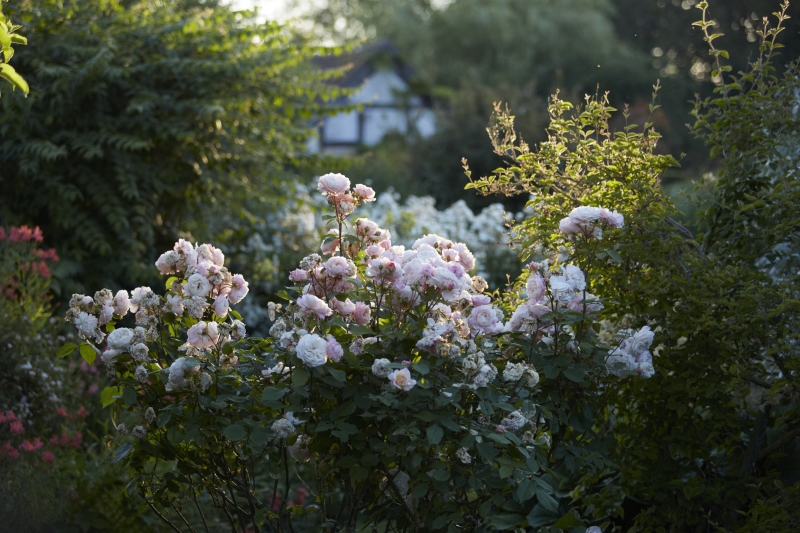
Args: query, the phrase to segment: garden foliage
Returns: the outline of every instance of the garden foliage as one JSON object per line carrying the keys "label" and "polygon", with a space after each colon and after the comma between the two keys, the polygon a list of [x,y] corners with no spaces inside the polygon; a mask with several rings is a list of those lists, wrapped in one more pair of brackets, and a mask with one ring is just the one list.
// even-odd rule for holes
{"label": "garden foliage", "polygon": [[146,258],[183,235],[208,235],[227,230],[226,239],[232,241],[281,200],[272,193],[303,164],[310,118],[326,111],[323,102],[338,93],[325,79],[308,61],[316,51],[277,24],[255,22],[251,12],[235,12],[214,2],[129,2],[82,0],[66,3],[48,0],[43,2],[20,1],[13,4],[14,21],[24,21],[26,32],[36,44],[13,58],[33,90],[27,99],[20,92],[4,94],[0,106],[0,156],[5,191],[0,200],[0,222],[38,224],[50,241],[58,243],[62,259],[57,280],[76,290],[82,283],[118,286],[147,279]]}
{"label": "garden foliage", "polygon": [[656,324],[655,377],[647,382],[626,382],[611,391],[606,419],[617,443],[611,458],[617,466],[594,480],[584,479],[573,496],[583,500],[582,508],[618,516],[614,521],[622,529],[651,531],[717,527],[721,532],[755,527],[770,513],[769,531],[789,530],[798,525],[790,510],[797,500],[798,470],[792,458],[798,436],[796,322],[796,215],[789,212],[796,199],[797,183],[792,146],[796,146],[797,73],[793,63],[782,78],[773,75],[778,46],[775,40],[783,23],[786,5],[776,15],[778,23],[772,28],[765,19],[760,31],[760,53],[746,71],[732,77],[725,65],[727,52],[716,49],[706,2],[698,3],[704,17],[699,23],[717,63],[711,77],[722,77],[716,96],[696,102],[694,131],[710,145],[712,156],[720,156],[724,167],[697,191],[706,208],[699,214],[703,232],[696,237],[673,219],[678,213],[657,187],[659,175],[673,160],[653,154],[656,139],[649,124],[613,133],[605,129],[607,104],[590,99],[581,111],[564,117],[570,106],[555,99],[549,140],[532,151],[514,136],[512,118],[500,109],[492,135],[497,152],[511,154],[510,166],[474,183],[482,192],[536,193],[529,205],[538,212],[520,228],[521,244],[531,253],[546,253],[561,246],[557,239],[542,249],[557,217],[577,205],[596,202],[616,208],[632,223],[587,256],[569,259],[580,265],[601,262],[592,290],[604,300],[612,322],[624,323],[637,316]]}

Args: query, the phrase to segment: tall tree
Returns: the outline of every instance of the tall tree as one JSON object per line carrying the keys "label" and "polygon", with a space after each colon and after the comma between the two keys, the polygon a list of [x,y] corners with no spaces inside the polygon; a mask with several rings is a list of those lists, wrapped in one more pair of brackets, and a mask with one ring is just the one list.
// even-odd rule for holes
{"label": "tall tree", "polygon": [[19,70],[28,80],[33,92],[26,100],[20,93],[4,95],[0,107],[0,153],[4,190],[0,203],[0,223],[38,224],[58,249],[70,271],[90,286],[100,283],[112,286],[147,281],[144,273],[160,249],[180,235],[202,239],[234,220],[256,220],[276,198],[277,185],[293,178],[293,170],[304,163],[309,120],[320,108],[320,101],[336,93],[307,60],[315,53],[282,26],[256,23],[251,12],[235,12],[214,2],[177,1],[172,3],[122,2],[116,0],[24,1],[14,5],[11,14],[25,24],[26,32],[37,44],[14,56]]}

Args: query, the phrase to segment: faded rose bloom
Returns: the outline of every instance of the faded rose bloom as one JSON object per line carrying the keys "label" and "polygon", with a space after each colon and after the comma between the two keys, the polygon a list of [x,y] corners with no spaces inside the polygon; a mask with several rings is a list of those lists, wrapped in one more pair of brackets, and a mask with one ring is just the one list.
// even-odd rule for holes
{"label": "faded rose bloom", "polygon": [[321,245],[321,252],[325,255],[331,255],[335,253],[339,250],[340,244],[340,239],[330,239],[325,241]]}
{"label": "faded rose bloom", "polygon": [[467,448],[463,447],[456,450],[456,457],[464,464],[469,464],[472,462],[472,458],[468,452]]}
{"label": "faded rose bloom", "polygon": [[184,311],[183,300],[180,296],[168,294],[166,297],[167,301],[166,310],[178,316],[182,316]]}
{"label": "faded rose bloom", "polygon": [[126,315],[130,307],[130,303],[128,293],[126,290],[119,290],[114,297],[114,312],[121,317]]}
{"label": "faded rose bloom", "polygon": [[546,283],[544,277],[537,272],[532,272],[529,276],[526,282],[526,296],[533,302],[537,302],[543,298],[546,292]]}
{"label": "faded rose bloom", "polygon": [[378,377],[385,378],[389,376],[392,371],[388,365],[392,363],[389,359],[383,358],[379,358],[374,361],[371,369],[373,374]]}
{"label": "faded rose bloom", "polygon": [[357,302],[355,308],[353,315],[355,323],[359,325],[364,326],[368,325],[371,315],[370,309],[368,305],[362,302]]}
{"label": "faded rose bloom", "polygon": [[231,304],[236,305],[246,296],[249,291],[249,285],[242,275],[236,274],[232,276],[231,282],[232,286],[230,291],[227,296]]}
{"label": "faded rose bloom", "polygon": [[229,309],[230,303],[226,295],[218,295],[215,299],[212,305],[214,312],[218,317],[223,318],[227,316]]}
{"label": "faded rose bloom", "polygon": [[330,194],[337,195],[345,193],[350,187],[350,180],[344,175],[337,173],[329,173],[320,177],[318,181],[318,190],[324,194]]}
{"label": "faded rose bloom", "polygon": [[180,259],[180,255],[175,251],[169,251],[162,254],[158,259],[155,264],[159,271],[162,275],[171,274],[177,272],[176,265]]}
{"label": "faded rose bloom", "polygon": [[208,280],[199,273],[194,273],[188,279],[186,285],[184,285],[184,294],[188,297],[206,297],[213,287]]}
{"label": "faded rose bloom", "polygon": [[406,367],[392,372],[387,376],[390,382],[393,387],[405,391],[409,391],[417,384],[416,380],[412,379],[409,371]]}
{"label": "faded rose bloom", "polygon": [[101,309],[99,316],[99,324],[101,325],[105,324],[109,322],[113,319],[114,309],[113,300],[109,300],[104,303]]}
{"label": "faded rose bloom", "polygon": [[362,184],[357,184],[353,190],[353,195],[358,197],[362,199],[362,201],[367,202],[375,201],[375,192],[372,188]]}
{"label": "faded rose bloom", "polygon": [[603,221],[611,227],[621,229],[624,225],[624,216],[616,211],[611,211],[605,208],[601,208],[601,212],[599,216],[599,220]]}
{"label": "faded rose bloom", "polygon": [[526,425],[528,421],[520,411],[514,411],[501,421],[501,425],[508,430],[515,431],[520,429]]}
{"label": "faded rose bloom", "polygon": [[501,332],[503,330],[503,326],[498,317],[495,308],[490,305],[482,305],[473,309],[468,319],[468,323],[471,328],[484,335],[489,335]]}
{"label": "faded rose bloom", "polygon": [[112,349],[122,351],[127,351],[134,339],[134,331],[128,328],[117,328],[108,335],[107,342],[108,346]]}
{"label": "faded rose bloom", "polygon": [[85,337],[89,337],[93,335],[98,325],[98,318],[86,312],[82,312],[75,318],[74,323],[81,335]]}
{"label": "faded rose bloom", "polygon": [[349,299],[347,299],[343,302],[333,297],[330,301],[331,306],[335,312],[342,316],[348,316],[353,314],[356,309],[356,305]]}
{"label": "faded rose bloom", "polygon": [[308,272],[304,270],[298,269],[294,269],[296,270],[291,271],[289,277],[290,281],[295,282],[302,282],[308,280]]}
{"label": "faded rose bloom", "polygon": [[297,299],[296,302],[300,309],[299,313],[304,316],[307,315],[312,315],[321,320],[332,314],[333,312],[324,301],[316,296],[309,294],[307,294]]}
{"label": "faded rose bloom", "polygon": [[200,349],[212,347],[214,345],[219,341],[219,336],[218,327],[216,322],[210,322],[200,321],[189,329],[187,333],[188,341],[193,347]]}
{"label": "faded rose bloom", "polygon": [[343,354],[343,349],[340,343],[336,341],[332,335],[326,335],[327,342],[327,346],[326,351],[327,357],[335,362],[339,362]]}
{"label": "faded rose bloom", "polygon": [[323,265],[326,275],[332,277],[343,277],[348,275],[350,268],[348,264],[348,260],[343,257],[335,256],[327,260]]}
{"label": "faded rose bloom", "polygon": [[304,363],[310,367],[315,367],[323,365],[327,361],[328,341],[315,334],[310,334],[302,337],[298,342],[296,348],[297,355]]}
{"label": "faded rose bloom", "polygon": [[285,418],[280,418],[273,423],[272,427],[272,431],[276,433],[276,436],[280,439],[284,439],[295,433],[294,423]]}

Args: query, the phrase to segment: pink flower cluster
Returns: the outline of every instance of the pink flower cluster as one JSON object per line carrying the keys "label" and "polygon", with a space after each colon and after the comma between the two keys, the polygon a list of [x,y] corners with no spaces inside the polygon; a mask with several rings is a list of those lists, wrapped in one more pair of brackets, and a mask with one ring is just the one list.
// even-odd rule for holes
{"label": "pink flower cluster", "polygon": [[[22,440],[17,447],[9,441],[3,442],[0,446],[0,455],[5,455],[12,459],[18,459],[20,456],[20,452],[31,453],[38,451],[46,445],[39,436],[34,438]],[[76,432],[72,438],[65,432],[60,436],[54,435],[49,439],[49,443],[54,446],[71,447],[76,448],[80,447],[82,440],[82,433]],[[9,423],[9,431],[12,435],[17,436],[24,434],[25,430],[21,422],[13,411],[0,412],[0,423]],[[55,457],[52,451],[46,449],[42,454],[41,461],[47,463],[51,463],[55,461]],[[60,409],[58,414],[62,414]]]}
{"label": "pink flower cluster", "polygon": [[43,234],[41,230],[38,226],[32,229],[25,225],[17,227],[11,227],[7,235],[5,228],[0,226],[0,240],[5,240],[7,239],[12,242],[18,242],[33,241],[41,243],[43,240]]}
{"label": "pink flower cluster", "polygon": [[342,220],[351,214],[360,203],[375,201],[375,191],[371,188],[362,184],[358,184],[350,191],[350,181],[346,176],[336,173],[329,173],[320,177],[318,181],[318,190],[323,194],[327,196],[328,203],[333,206],[337,219]]}
{"label": "pink flower cluster", "polygon": [[605,208],[589,206],[581,206],[572,210],[568,216],[560,221],[559,230],[566,235],[582,235],[588,237],[602,238],[602,227],[617,228],[622,228],[624,225],[624,216],[615,211],[611,211]]}
{"label": "pink flower cluster", "polygon": [[581,313],[596,313],[603,309],[603,305],[597,297],[586,291],[586,281],[583,273],[578,267],[568,264],[552,270],[547,262],[529,264],[530,273],[526,283],[526,294],[528,299],[519,305],[505,326],[507,332],[524,332],[530,334],[537,332],[547,334],[553,332],[552,321],[541,317],[559,308]]}

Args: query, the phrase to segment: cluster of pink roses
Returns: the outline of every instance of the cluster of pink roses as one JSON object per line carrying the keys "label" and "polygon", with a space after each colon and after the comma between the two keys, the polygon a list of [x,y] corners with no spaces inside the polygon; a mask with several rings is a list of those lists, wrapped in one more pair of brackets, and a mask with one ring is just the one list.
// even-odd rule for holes
{"label": "cluster of pink roses", "polygon": [[337,218],[341,220],[350,215],[360,203],[375,201],[375,191],[371,188],[362,184],[357,184],[351,191],[350,186],[350,181],[346,176],[336,173],[329,173],[320,177],[318,181],[318,190],[323,194],[327,196],[328,203],[333,207]]}
{"label": "cluster of pink roses", "polygon": [[553,322],[541,317],[558,309],[566,309],[581,313],[596,313],[604,308],[598,297],[586,291],[586,283],[584,274],[577,266],[566,264],[552,269],[548,262],[528,264],[530,273],[526,283],[526,294],[528,299],[519,305],[506,325],[506,331],[512,332],[517,331],[529,334],[553,334]]}
{"label": "cluster of pink roses", "polygon": [[559,230],[566,235],[582,235],[588,237],[602,238],[602,225],[612,228],[622,228],[624,225],[624,216],[615,211],[611,211],[605,208],[589,206],[581,206],[572,210],[569,215],[560,221]]}
{"label": "cluster of pink roses", "polygon": [[[33,438],[23,440],[16,446],[9,441],[3,442],[0,446],[0,456],[4,455],[12,459],[18,459],[20,456],[20,451],[26,453],[34,453],[46,445],[39,436]],[[0,424],[8,424],[8,432],[12,435],[17,437],[26,433],[25,429],[21,422],[13,411],[7,411],[5,412],[0,412]],[[54,435],[49,439],[49,443],[54,446],[70,446],[75,448],[79,447],[82,441],[82,434],[78,431],[73,438],[70,438],[65,431],[60,439],[58,435]],[[41,461],[45,463],[52,463],[55,459],[53,452],[49,450],[43,450],[41,457]]]}

